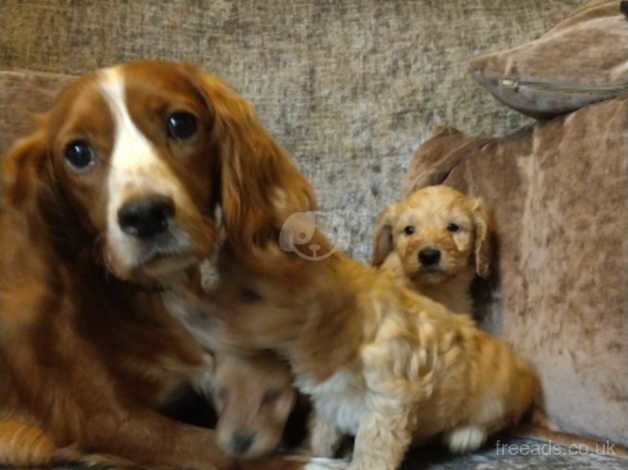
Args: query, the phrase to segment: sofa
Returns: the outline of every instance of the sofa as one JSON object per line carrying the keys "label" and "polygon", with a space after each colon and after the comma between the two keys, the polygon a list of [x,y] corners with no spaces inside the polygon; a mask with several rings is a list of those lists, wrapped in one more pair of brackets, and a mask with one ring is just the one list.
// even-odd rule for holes
{"label": "sofa", "polygon": [[[314,185],[322,213],[339,214],[329,232],[348,236],[347,252],[368,263],[374,221],[379,212],[405,192],[425,184],[444,183],[483,197],[495,212],[497,223],[497,253],[493,278],[478,290],[476,298],[480,321],[486,329],[505,338],[533,365],[544,386],[543,409],[551,426],[558,430],[628,445],[628,357],[625,328],[628,314],[626,224],[628,117],[625,96],[590,104],[567,115],[537,121],[501,104],[475,83],[468,69],[469,58],[491,51],[512,47],[540,36],[582,4],[581,0],[495,0],[407,1],[348,0],[336,3],[305,0],[267,1],[81,1],[69,8],[63,2],[2,0],[0,10],[0,153],[31,127],[31,114],[46,110],[57,91],[73,77],[101,66],[143,58],[194,62],[224,78],[253,103],[262,120]],[[445,139],[437,152],[424,152],[419,145]],[[613,138],[591,140],[605,132]],[[476,143],[453,153],[464,142]]]}

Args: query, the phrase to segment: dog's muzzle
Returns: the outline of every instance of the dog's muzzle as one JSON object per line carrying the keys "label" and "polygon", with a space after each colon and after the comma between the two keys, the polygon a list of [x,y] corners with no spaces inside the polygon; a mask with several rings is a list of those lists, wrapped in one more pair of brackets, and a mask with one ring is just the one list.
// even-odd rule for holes
{"label": "dog's muzzle", "polygon": [[174,216],[175,212],[175,208],[174,201],[169,196],[151,195],[127,202],[119,209],[117,214],[119,227],[125,234],[145,241],[153,238],[167,231]]}
{"label": "dog's muzzle", "polygon": [[419,251],[418,255],[418,259],[421,265],[425,267],[434,267],[439,263],[441,258],[441,254],[440,250],[432,248],[424,248]]}

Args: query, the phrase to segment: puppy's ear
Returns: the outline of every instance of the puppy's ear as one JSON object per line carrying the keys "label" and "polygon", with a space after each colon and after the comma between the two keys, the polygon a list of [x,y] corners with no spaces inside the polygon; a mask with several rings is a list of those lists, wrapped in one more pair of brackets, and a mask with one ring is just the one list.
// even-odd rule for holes
{"label": "puppy's ear", "polygon": [[474,199],[472,205],[472,215],[473,219],[475,236],[474,243],[474,250],[475,266],[477,275],[483,278],[488,278],[490,273],[491,255],[491,235],[493,228],[492,216],[490,212],[486,207],[481,199]]}
{"label": "puppy's ear", "polygon": [[397,207],[396,205],[392,205],[380,213],[374,232],[372,265],[377,267],[381,266],[394,247],[393,230],[393,225],[396,219]]}
{"label": "puppy's ear", "polygon": [[313,190],[289,159],[260,123],[251,105],[216,77],[201,72],[195,68],[187,66],[194,76],[198,87],[206,99],[212,118],[212,147],[217,154],[220,177],[220,201],[227,240],[234,246],[241,248],[253,248],[263,246],[270,241],[277,242],[280,230],[285,220],[293,213],[314,210],[316,205]]}

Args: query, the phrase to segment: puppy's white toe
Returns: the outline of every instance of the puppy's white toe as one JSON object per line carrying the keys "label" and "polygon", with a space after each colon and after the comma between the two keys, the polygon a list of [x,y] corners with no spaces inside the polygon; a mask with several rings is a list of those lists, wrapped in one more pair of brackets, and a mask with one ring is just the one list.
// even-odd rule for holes
{"label": "puppy's white toe", "polygon": [[319,458],[311,458],[305,466],[303,470],[346,470],[349,466],[349,462],[342,460],[337,459]]}
{"label": "puppy's white toe", "polygon": [[479,448],[485,441],[487,436],[483,428],[476,426],[464,426],[452,430],[444,435],[444,441],[451,451],[457,453],[463,453],[473,451]]}

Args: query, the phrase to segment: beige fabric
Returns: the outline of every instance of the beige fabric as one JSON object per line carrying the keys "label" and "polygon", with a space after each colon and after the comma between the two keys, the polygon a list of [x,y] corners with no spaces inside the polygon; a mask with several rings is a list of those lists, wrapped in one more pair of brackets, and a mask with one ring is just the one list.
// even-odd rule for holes
{"label": "beige fabric", "polygon": [[[526,129],[509,137],[492,139],[477,138],[477,149],[460,162],[453,161],[445,170],[438,165],[444,156],[463,145],[469,145],[475,139],[450,129],[448,147],[427,142],[417,152],[406,180],[407,189],[431,182],[432,166],[437,161],[437,173],[445,175],[444,183],[482,198],[494,211],[497,224],[499,258],[496,277],[491,281],[490,292],[480,300],[480,313],[484,328],[506,338],[534,366],[543,383],[545,407],[550,419],[565,431],[628,444],[628,373],[626,331],[628,304],[628,251],[625,246],[628,229],[628,172],[628,101],[628,97],[590,106],[558,119]],[[434,140],[444,140],[442,129]],[[437,155],[428,155],[430,147]]]}
{"label": "beige fabric", "polygon": [[[191,61],[222,76],[254,104],[260,117],[282,146],[291,154],[316,189],[322,212],[340,215],[333,220],[347,221],[338,231],[348,235],[350,254],[368,261],[373,221],[381,209],[399,196],[400,182],[415,148],[437,124],[449,123],[470,133],[502,134],[519,128],[527,119],[494,101],[467,75],[467,59],[477,54],[525,42],[541,34],[579,5],[583,0],[551,0],[535,1],[487,0],[410,1],[404,0],[345,0],[332,2],[315,0],[84,0],[72,2],[52,0],[0,0],[0,70],[24,69],[78,75],[98,67],[141,58],[154,58]],[[5,108],[23,106],[20,102],[10,99]]]}
{"label": "beige fabric", "polygon": [[513,108],[532,115],[551,115],[577,109],[587,104],[628,93],[628,19],[620,10],[620,0],[592,0],[538,39],[513,48],[477,57],[470,62],[470,71],[475,79],[498,99]]}

